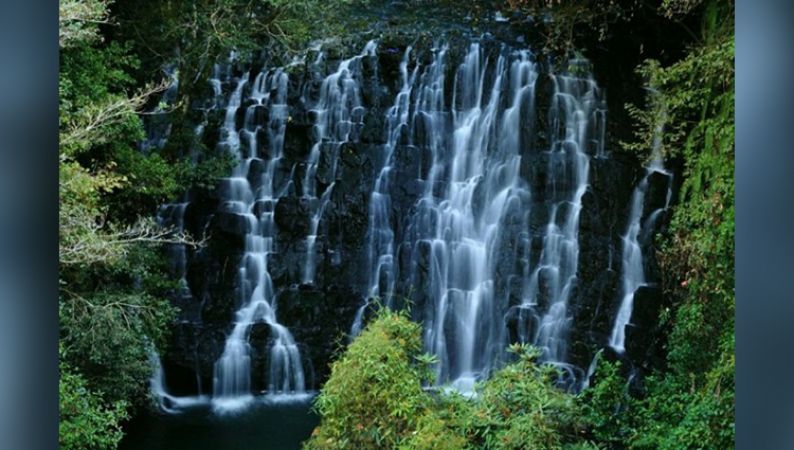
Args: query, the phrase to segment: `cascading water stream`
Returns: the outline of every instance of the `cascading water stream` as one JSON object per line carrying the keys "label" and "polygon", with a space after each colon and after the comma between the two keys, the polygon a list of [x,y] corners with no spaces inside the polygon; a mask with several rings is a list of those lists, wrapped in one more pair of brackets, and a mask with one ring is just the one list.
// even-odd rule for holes
{"label": "cascading water stream", "polygon": [[[518,136],[525,104],[532,101],[536,70],[528,52],[501,53],[491,70],[479,43],[473,43],[457,71],[450,119],[443,111],[443,88],[442,67],[432,67],[429,73],[435,74],[436,80],[428,80],[428,88],[421,90],[417,115],[425,130],[433,161],[427,176],[424,193],[416,205],[416,212],[408,226],[409,244],[412,248],[411,279],[418,280],[424,267],[429,269],[427,291],[419,294],[427,298],[423,313],[425,347],[438,357],[438,381],[451,383],[458,391],[471,392],[475,380],[486,376],[497,360],[506,343],[502,320],[505,298],[497,298],[494,280],[498,255],[497,249],[503,238],[502,222],[522,209],[529,197],[528,187],[519,177],[521,145]],[[441,65],[443,50],[435,64]],[[486,82],[490,73],[492,82],[489,87]],[[447,135],[450,139],[440,138],[438,134]]]}
{"label": "cascading water stream", "polygon": [[[303,180],[303,197],[314,205],[310,218],[310,227],[306,242],[307,255],[303,271],[302,280],[303,284],[313,284],[316,270],[316,242],[320,222],[333,190],[336,174],[336,169],[340,148],[347,142],[357,140],[359,128],[363,125],[364,109],[362,105],[359,80],[361,59],[375,55],[376,45],[375,41],[369,41],[360,54],[348,59],[341,61],[336,71],[325,78],[321,84],[319,98],[311,111],[315,117],[313,130],[314,142],[309,154],[305,176]],[[325,178],[329,183],[318,199],[317,182],[318,170],[322,155],[326,157],[329,170]],[[319,64],[326,56],[321,51],[315,64]]]}
{"label": "cascading water stream", "polygon": [[550,147],[546,152],[548,157],[547,180],[545,192],[549,196],[548,219],[542,240],[542,248],[537,265],[528,278],[522,310],[528,312],[530,326],[523,329],[521,340],[532,344],[541,349],[541,360],[558,366],[565,371],[561,383],[571,385],[577,380],[577,369],[566,362],[567,355],[568,335],[572,320],[569,310],[569,300],[576,286],[579,251],[579,217],[582,206],[582,198],[588,187],[589,165],[590,157],[587,152],[592,142],[596,143],[596,155],[603,151],[603,114],[598,87],[592,79],[566,75],[556,75],[551,77],[554,88],[549,113]]}
{"label": "cascading water stream", "polygon": [[[630,322],[634,306],[634,298],[636,293],[640,288],[648,285],[646,278],[642,248],[642,241],[654,228],[656,219],[660,213],[668,208],[672,192],[672,174],[664,169],[663,160],[660,149],[663,126],[660,122],[655,131],[652,153],[652,161],[646,169],[645,175],[639,183],[632,194],[631,205],[626,233],[622,238],[623,243],[622,260],[622,272],[620,296],[621,300],[609,341],[609,346],[620,354],[625,353],[626,337],[626,329]],[[658,173],[668,178],[667,193],[664,206],[651,212],[644,224],[641,222],[651,176]]]}
{"label": "cascading water stream", "polygon": [[[386,140],[384,147],[384,162],[371,197],[368,234],[369,240],[368,251],[370,272],[368,296],[357,312],[350,332],[353,337],[359,334],[363,326],[364,314],[372,299],[376,297],[386,298],[386,304],[390,306],[397,277],[394,232],[391,225],[391,186],[390,181],[394,168],[394,152],[401,138],[406,136],[410,142],[430,149],[435,158],[441,158],[441,146],[445,135],[444,108],[445,60],[448,49],[447,45],[436,45],[432,50],[432,61],[418,77],[419,63],[409,75],[408,66],[412,48],[407,48],[400,65],[401,87],[394,104],[387,113]],[[443,163],[436,159],[426,184],[425,196],[432,196],[432,185]],[[422,142],[415,142],[416,130],[424,130]],[[403,131],[409,131],[404,136]]]}
{"label": "cascading water stream", "polygon": [[383,146],[382,165],[375,182],[369,205],[369,226],[367,234],[368,244],[368,257],[370,272],[367,297],[364,304],[357,311],[351,330],[351,336],[357,336],[361,331],[364,313],[371,299],[378,297],[386,300],[387,305],[392,297],[395,281],[394,250],[394,234],[391,223],[391,206],[390,187],[394,152],[400,138],[409,125],[411,93],[418,70],[418,64],[409,74],[408,65],[412,49],[410,45],[405,51],[399,67],[401,86],[394,103],[386,113],[386,142]]}
{"label": "cascading water stream", "polygon": [[172,414],[180,413],[183,409],[206,403],[209,399],[207,396],[201,395],[190,397],[178,397],[170,394],[166,388],[165,379],[165,375],[159,354],[152,348],[149,353],[149,362],[153,369],[149,382],[149,390],[160,411]]}
{"label": "cascading water stream", "polygon": [[[305,385],[300,352],[290,332],[277,321],[274,308],[275,292],[268,268],[268,257],[274,250],[274,237],[276,229],[274,221],[274,207],[276,200],[284,194],[285,188],[274,184],[275,173],[282,156],[284,133],[288,116],[286,101],[287,75],[280,69],[260,73],[253,83],[250,99],[255,102],[246,109],[244,127],[238,132],[235,126],[235,116],[241,100],[242,88],[246,84],[247,73],[240,79],[228,103],[222,136],[226,139],[220,144],[240,157],[240,163],[224,183],[225,213],[235,214],[243,218],[247,224],[244,253],[239,269],[239,285],[241,308],[236,312],[233,328],[226,341],[222,355],[215,365],[213,392],[213,403],[216,409],[238,409],[252,400],[250,347],[248,336],[253,324],[264,321],[271,329],[270,363],[268,394],[304,393]],[[265,168],[253,187],[249,180],[251,162],[258,159],[256,137],[261,125],[254,122],[255,108],[267,105],[269,118],[267,125],[270,158],[264,162]],[[242,156],[240,135],[246,138],[248,154]]]}

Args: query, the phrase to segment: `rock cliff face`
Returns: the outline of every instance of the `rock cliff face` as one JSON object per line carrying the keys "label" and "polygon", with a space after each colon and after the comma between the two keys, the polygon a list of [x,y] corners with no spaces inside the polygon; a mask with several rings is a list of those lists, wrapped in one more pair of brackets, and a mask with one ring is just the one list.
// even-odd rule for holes
{"label": "rock cliff face", "polygon": [[[340,62],[360,53],[364,43],[308,53],[304,63],[288,68],[287,115],[282,158],[274,172],[274,183],[284,191],[276,201],[255,203],[253,214],[272,213],[277,227],[273,249],[267,264],[275,291],[274,305],[279,323],[288,328],[299,348],[308,389],[318,389],[329,375],[329,363],[346,342],[357,313],[371,293],[370,200],[384,161],[384,146],[389,144],[387,114],[401,88],[401,67],[408,45],[412,45],[408,68],[430,66],[437,44],[405,34],[380,38],[373,54],[364,54],[352,69],[362,105],[348,119],[354,129],[346,143],[318,136],[316,103],[322,95],[323,81],[339,69]],[[207,247],[187,255],[185,271],[188,289],[174,295],[173,301],[182,311],[163,359],[167,383],[173,394],[211,394],[214,369],[241,304],[239,269],[249,228],[244,218],[223,209],[224,195],[221,189],[209,192],[189,192],[183,220],[185,229],[196,235],[210,235]],[[596,351],[606,347],[620,299],[621,249],[632,192],[645,173],[639,161],[619,151],[609,133],[603,138],[591,135],[582,153],[588,156],[587,180],[577,224],[578,263],[567,301],[566,361],[584,374]],[[537,60],[533,112],[524,116],[522,136],[518,181],[530,194],[524,208],[531,212],[525,222],[520,214],[499,219],[505,235],[526,236],[529,271],[538,266],[543,251],[552,199],[574,195],[575,183],[564,176],[554,183],[555,193],[550,193],[550,152],[556,125],[548,116],[555,97],[552,69]],[[395,243],[395,264],[399,273],[409,273],[412,259],[401,252],[414,251],[422,242],[402,246],[426,186],[432,156],[425,134],[436,132],[418,125],[404,131],[411,136],[398,136],[393,151],[388,216]],[[249,80],[234,118],[236,130],[243,129],[247,120],[264,125],[255,131],[257,156],[250,164],[247,177],[253,189],[257,187],[270,157],[269,108],[250,102],[252,84],[267,66],[261,59],[254,62],[234,62],[219,72],[215,108],[206,108],[202,139],[208,148],[219,148],[228,99],[241,77]],[[626,358],[640,369],[656,356],[655,326],[663,298],[654,283],[659,277],[653,256],[651,232],[642,239],[649,283],[635,295],[635,312],[627,331],[627,353],[616,357]],[[251,391],[260,392],[266,389],[273,332],[266,323],[255,323],[250,328]],[[529,326],[521,311],[526,298],[518,294],[507,297],[498,326],[504,329],[505,343],[520,340]],[[470,38],[449,36],[444,99],[447,109],[453,104],[456,72],[468,49]],[[428,290],[419,279],[398,275],[393,299],[412,298],[417,319],[423,320],[424,299],[414,293]],[[478,39],[491,66],[507,47],[522,48],[526,45],[486,36]],[[645,206],[646,215],[664,205],[667,180],[652,180]],[[494,283],[522,283],[521,273],[512,262],[495,266]],[[547,275],[540,269],[536,308],[544,313],[550,300],[543,295]],[[514,254],[520,243],[505,238],[493,251]],[[311,282],[305,282],[306,261],[312,258],[316,268]],[[313,173],[316,195],[306,196],[307,173]],[[306,241],[320,209],[315,242]],[[313,166],[311,149],[319,144],[319,158]],[[486,71],[484,83],[492,83],[493,74]],[[204,107],[214,103],[205,99]]]}

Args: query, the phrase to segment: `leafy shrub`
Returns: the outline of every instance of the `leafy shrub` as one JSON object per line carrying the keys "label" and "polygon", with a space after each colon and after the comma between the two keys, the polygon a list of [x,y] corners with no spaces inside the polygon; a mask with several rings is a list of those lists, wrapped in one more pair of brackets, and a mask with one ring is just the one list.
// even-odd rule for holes
{"label": "leafy shrub", "polygon": [[59,402],[60,419],[59,426],[59,445],[62,450],[100,450],[115,449],[123,435],[120,422],[127,418],[126,403],[121,400],[108,405],[100,394],[89,389],[85,380],[79,373],[73,371],[68,365],[60,361]]}
{"label": "leafy shrub", "polygon": [[435,408],[419,418],[417,422],[417,428],[411,434],[401,448],[407,450],[457,450],[466,448],[467,444],[466,438],[459,427],[454,426],[459,421],[450,421],[449,413],[453,413],[452,409],[456,408],[460,411],[468,411],[465,405],[450,406],[448,401],[436,406],[440,408],[448,407],[445,411],[440,412]]}
{"label": "leafy shrub", "polygon": [[321,416],[321,422],[303,448],[310,449],[398,448],[408,450],[436,450],[472,448],[505,449],[534,449],[595,448],[582,439],[583,425],[574,397],[554,387],[553,381],[558,375],[553,367],[536,364],[537,350],[522,346],[512,347],[518,360],[496,372],[493,377],[478,385],[474,397],[466,398],[454,392],[422,390],[421,382],[427,379],[430,358],[421,355],[420,326],[407,319],[407,314],[383,310],[332,366],[331,376],[316,401],[315,408]]}
{"label": "leafy shrub", "polygon": [[60,317],[63,345],[68,350],[67,357],[74,367],[78,367],[94,389],[102,390],[109,401],[123,400],[139,404],[146,398],[147,381],[151,373],[148,355],[153,342],[162,342],[166,325],[173,320],[174,311],[167,301],[149,295],[120,292],[97,292],[86,298],[77,294],[60,302]]}
{"label": "leafy shrub", "polygon": [[580,440],[578,436],[581,426],[578,409],[572,396],[556,388],[553,383],[559,374],[554,367],[537,363],[538,350],[528,346],[514,345],[511,350],[519,359],[515,362],[507,365],[482,384],[478,390],[478,395],[473,402],[473,409],[468,433],[474,447],[500,449],[557,449]]}
{"label": "leafy shrub", "polygon": [[735,387],[734,383],[735,361],[733,350],[733,337],[732,332],[720,349],[719,358],[712,370],[702,376],[682,376],[677,374],[649,377],[646,381],[647,387],[647,395],[636,403],[635,415],[639,425],[631,442],[631,448],[652,449],[710,448],[728,449],[733,448],[735,431],[734,418]]}
{"label": "leafy shrub", "polygon": [[315,402],[315,409],[323,418],[304,447],[310,449],[395,448],[416,430],[419,419],[429,406],[429,398],[422,388],[421,381],[428,372],[416,360],[422,349],[419,325],[410,321],[405,313],[395,313],[384,309],[351,344],[341,358],[332,364],[332,373]]}
{"label": "leafy shrub", "polygon": [[633,400],[629,395],[627,383],[620,372],[621,362],[599,361],[595,374],[595,383],[579,395],[577,400],[581,406],[583,420],[587,423],[590,431],[596,441],[611,448],[620,447],[634,432],[631,421],[633,412],[629,409]]}

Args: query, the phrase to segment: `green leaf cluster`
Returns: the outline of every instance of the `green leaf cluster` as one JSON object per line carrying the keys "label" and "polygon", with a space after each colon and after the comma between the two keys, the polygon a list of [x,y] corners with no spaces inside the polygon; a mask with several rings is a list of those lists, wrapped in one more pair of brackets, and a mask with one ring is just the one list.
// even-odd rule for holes
{"label": "green leaf cluster", "polygon": [[310,449],[396,448],[406,440],[417,427],[419,419],[429,407],[430,398],[422,389],[422,379],[425,374],[417,360],[421,355],[422,345],[419,325],[410,321],[405,313],[396,313],[383,309],[378,316],[347,349],[340,359],[331,364],[332,374],[316,401],[315,408],[323,420],[303,448]]}
{"label": "green leaf cluster", "polygon": [[477,395],[469,405],[471,410],[464,426],[469,442],[467,448],[512,449],[561,449],[576,445],[580,448],[588,444],[581,438],[584,424],[580,419],[581,414],[572,396],[556,388],[553,381],[559,378],[559,370],[552,366],[538,363],[539,350],[521,345],[513,345],[510,350],[517,355],[517,360],[501,369],[477,388]]}
{"label": "green leaf cluster", "polygon": [[80,20],[95,18],[111,22],[107,1],[61,1],[62,47],[60,57],[59,100],[60,122],[59,175],[59,207],[60,290],[59,303],[61,383],[61,444],[62,448],[115,449],[122,436],[121,424],[132,410],[147,403],[147,382],[151,372],[149,354],[153,346],[163,348],[165,333],[177,313],[166,299],[168,290],[173,289],[161,243],[184,240],[157,226],[151,218],[157,206],[190,187],[186,182],[199,182],[199,175],[190,173],[186,164],[155,152],[139,153],[137,144],[145,135],[140,113],[151,97],[162,91],[162,87],[143,84],[133,75],[141,66],[133,44],[112,38],[103,25],[79,26]]}
{"label": "green leaf cluster", "polygon": [[59,389],[59,448],[66,450],[103,450],[116,448],[123,435],[120,422],[127,418],[126,407],[124,401],[118,401],[108,405],[104,398],[97,392],[90,389],[81,375],[73,370],[62,359],[59,365],[60,372]]}
{"label": "green leaf cluster", "polygon": [[547,449],[596,448],[582,437],[585,425],[574,397],[554,387],[553,381],[559,375],[554,367],[536,364],[537,350],[518,345],[512,349],[517,359],[477,386],[475,395],[469,399],[453,391],[423,389],[422,383],[429,380],[431,358],[421,355],[420,326],[408,320],[408,314],[383,309],[332,366],[331,376],[316,400],[315,407],[322,420],[303,448],[310,449],[398,448],[407,450],[434,449]]}

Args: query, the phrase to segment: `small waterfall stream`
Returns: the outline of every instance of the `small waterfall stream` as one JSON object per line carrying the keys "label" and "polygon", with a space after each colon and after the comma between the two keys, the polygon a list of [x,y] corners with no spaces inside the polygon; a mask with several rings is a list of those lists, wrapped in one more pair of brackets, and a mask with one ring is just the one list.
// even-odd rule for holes
{"label": "small waterfall stream", "polygon": [[[315,117],[313,132],[314,141],[308,157],[306,173],[303,182],[303,197],[313,205],[313,211],[310,218],[310,230],[306,240],[307,257],[305,263],[302,280],[305,285],[314,283],[316,267],[316,244],[319,224],[327,205],[335,183],[337,164],[340,149],[345,142],[357,140],[358,131],[363,124],[364,110],[361,99],[359,76],[361,59],[368,56],[374,56],[376,45],[374,41],[369,41],[359,55],[342,61],[336,71],[327,76],[322,82],[319,99],[310,111]],[[329,183],[318,199],[317,179],[321,158],[327,158],[323,162],[328,168],[328,173],[322,176]],[[315,65],[321,63],[326,55],[320,51]]]}
{"label": "small waterfall stream", "polygon": [[600,94],[596,83],[591,79],[562,74],[553,76],[553,94],[549,114],[549,129],[552,134],[548,156],[547,180],[545,192],[549,199],[547,212],[548,221],[544,229],[541,252],[537,264],[528,277],[522,309],[528,312],[530,326],[522,330],[522,341],[531,343],[542,350],[541,360],[555,364],[565,371],[562,383],[570,385],[580,376],[579,369],[566,363],[569,331],[572,319],[569,309],[569,300],[576,286],[579,257],[579,217],[582,206],[582,198],[588,187],[589,166],[590,156],[587,151],[595,140],[596,146],[596,156],[603,147],[603,126]]}
{"label": "small waterfall stream", "polygon": [[[276,200],[284,194],[285,187],[275,185],[275,172],[281,160],[287,116],[287,75],[281,69],[259,72],[252,86],[250,99],[255,101],[246,109],[243,129],[237,131],[235,125],[236,110],[240,107],[242,91],[248,77],[247,73],[241,77],[228,102],[223,135],[225,140],[219,144],[240,158],[240,162],[223,186],[224,197],[223,212],[239,215],[247,224],[244,253],[239,269],[240,308],[235,314],[235,321],[220,358],[216,363],[213,387],[213,403],[217,409],[240,409],[252,400],[250,347],[248,336],[253,324],[264,321],[271,328],[270,364],[268,383],[268,394],[298,394],[305,391],[305,383],[300,352],[289,330],[277,321],[275,307],[275,292],[268,268],[269,255],[274,251],[274,208]],[[266,105],[268,117],[267,130],[270,158],[264,161],[257,156],[257,133],[262,125],[255,122],[256,110]],[[253,161],[264,165],[258,180],[249,181]],[[242,148],[240,136],[245,137],[246,145]]]}
{"label": "small waterfall stream", "polygon": [[[608,344],[619,354],[625,353],[626,337],[626,328],[632,324],[630,322],[634,306],[634,298],[638,289],[647,285],[642,248],[643,241],[648,239],[649,235],[654,230],[656,220],[660,213],[668,208],[672,193],[672,174],[665,169],[660,149],[663,126],[660,124],[655,131],[652,153],[652,160],[646,169],[645,175],[634,190],[632,196],[628,223],[626,232],[622,238],[623,243],[622,260],[622,272],[620,296],[620,303]],[[649,214],[645,223],[641,223],[645,206],[645,198],[649,188],[650,178],[655,174],[660,174],[668,178],[667,192],[664,206],[656,209]]]}
{"label": "small waterfall stream", "polygon": [[[169,244],[168,249],[171,267],[171,272],[178,280],[180,295],[190,295],[190,291],[186,280],[187,272],[187,250],[185,244]],[[181,202],[165,204],[161,206],[157,214],[158,224],[163,227],[170,228],[175,232],[182,233],[185,231],[184,220],[185,212],[189,204],[188,200]]]}
{"label": "small waterfall stream", "polygon": [[405,51],[399,67],[401,86],[394,103],[386,112],[386,142],[383,147],[381,168],[376,178],[373,190],[370,197],[368,221],[369,225],[367,234],[368,246],[369,278],[367,300],[357,311],[350,333],[353,337],[360,333],[363,323],[363,317],[370,300],[374,298],[383,298],[389,304],[395,285],[394,249],[395,245],[394,233],[391,223],[391,200],[390,193],[394,151],[401,137],[409,125],[411,95],[418,69],[418,65],[409,73],[408,65],[412,49],[409,45]]}

